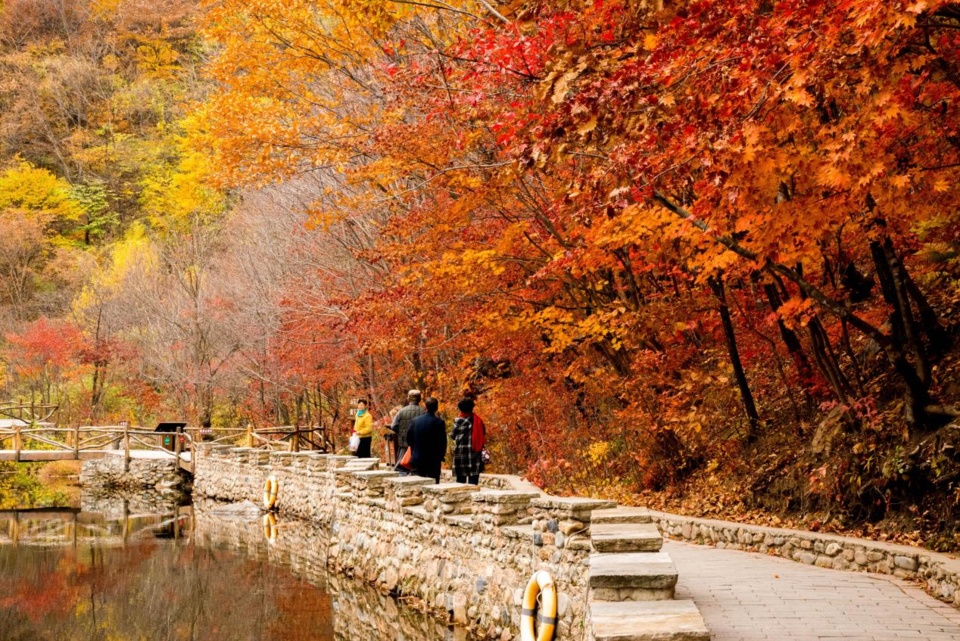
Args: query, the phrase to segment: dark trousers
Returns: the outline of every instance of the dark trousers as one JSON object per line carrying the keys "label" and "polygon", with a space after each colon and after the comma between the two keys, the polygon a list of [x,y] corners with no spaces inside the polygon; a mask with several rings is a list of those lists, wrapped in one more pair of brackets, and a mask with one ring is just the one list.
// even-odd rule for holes
{"label": "dark trousers", "polygon": [[355,454],[359,458],[370,458],[371,454],[371,450],[372,436],[368,437],[361,437],[360,442]]}
{"label": "dark trousers", "polygon": [[478,485],[479,483],[479,474],[475,475],[470,475],[469,477],[466,475],[456,475],[456,483],[465,483],[469,482],[469,484]]}

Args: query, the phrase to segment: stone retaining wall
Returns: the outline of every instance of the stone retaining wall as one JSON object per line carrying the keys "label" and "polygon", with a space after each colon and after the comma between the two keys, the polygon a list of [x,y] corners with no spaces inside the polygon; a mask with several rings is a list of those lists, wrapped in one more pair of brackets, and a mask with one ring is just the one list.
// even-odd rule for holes
{"label": "stone retaining wall", "polygon": [[860,571],[894,575],[902,578],[922,581],[929,592],[944,601],[960,608],[960,560],[920,548],[876,542],[831,534],[768,527],[676,515],[650,510],[651,517],[659,526],[663,536],[700,544],[711,544],[719,548],[746,550],[776,555],[802,563],[841,570]]}
{"label": "stone retaining wall", "polygon": [[396,599],[373,589],[364,582],[327,571],[327,554],[330,544],[330,533],[319,524],[298,519],[284,520],[282,515],[276,526],[280,534],[274,539],[264,535],[261,517],[224,513],[221,504],[200,498],[194,504],[194,541],[200,548],[229,549],[251,559],[287,568],[293,576],[325,589],[332,602],[333,638],[339,641],[375,641],[413,639],[445,639],[451,641],[466,641],[466,629],[447,630],[447,624],[416,609],[400,606]]}
{"label": "stone retaining wall", "polygon": [[123,451],[115,454],[109,452],[102,458],[83,461],[79,479],[81,486],[87,488],[132,491],[151,489],[161,492],[177,493],[188,485],[188,479],[174,458],[130,458],[129,469],[125,470]]}
{"label": "stone retaining wall", "polygon": [[[435,484],[427,479],[378,470],[378,460],[313,453],[280,453],[213,445],[198,452],[194,490],[197,495],[230,501],[261,501],[266,478],[273,476],[280,484],[276,507],[281,514],[317,522],[331,533],[325,563],[337,571],[373,582],[385,591],[416,598],[432,609],[447,613],[451,622],[469,627],[484,637],[508,640],[517,636],[523,587],[536,569],[549,571],[557,584],[559,596],[557,639],[587,640],[588,574],[591,548],[589,534],[591,510],[614,506],[609,502],[586,499],[549,497],[531,489],[497,489],[450,483]],[[509,484],[505,477],[485,479],[486,484],[502,488]],[[277,539],[284,538],[283,523],[277,525]]]}

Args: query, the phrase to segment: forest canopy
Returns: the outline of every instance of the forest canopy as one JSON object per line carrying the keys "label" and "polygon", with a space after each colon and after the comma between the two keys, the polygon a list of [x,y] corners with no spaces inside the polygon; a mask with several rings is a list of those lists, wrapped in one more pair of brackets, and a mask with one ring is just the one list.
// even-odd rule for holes
{"label": "forest canopy", "polygon": [[951,522],[960,491],[956,430],[960,407],[956,338],[960,311],[960,117],[960,5],[946,1],[818,0],[563,1],[223,0],[14,0],[0,4],[0,308],[5,397],[56,403],[61,423],[152,421],[173,414],[212,427],[318,423],[349,433],[348,399],[369,396],[380,419],[414,386],[441,398],[450,413],[461,394],[473,394],[488,424],[496,464],[553,488],[617,494],[734,482],[745,506],[792,512],[823,510],[853,520],[875,520],[901,511],[932,532]]}

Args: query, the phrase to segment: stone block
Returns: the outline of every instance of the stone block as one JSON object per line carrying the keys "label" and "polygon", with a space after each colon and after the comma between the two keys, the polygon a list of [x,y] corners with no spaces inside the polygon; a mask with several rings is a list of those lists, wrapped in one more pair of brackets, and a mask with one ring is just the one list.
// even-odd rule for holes
{"label": "stone block", "polygon": [[617,506],[618,507],[595,510],[591,512],[591,517],[589,522],[594,523],[648,523],[652,521],[650,513],[646,508]]}
{"label": "stone block", "polygon": [[386,479],[386,483],[397,488],[416,488],[429,485],[436,485],[433,479],[415,476],[406,476],[400,475],[398,476],[390,477]]}
{"label": "stone block", "polygon": [[539,497],[539,493],[518,491],[490,490],[484,489],[478,492],[474,492],[472,496],[472,500],[479,503],[500,504],[523,505],[529,504],[532,500]]}
{"label": "stone block", "polygon": [[430,482],[422,487],[424,493],[436,496],[441,500],[448,499],[452,499],[459,501],[470,500],[472,494],[476,491],[476,487],[468,484],[454,483],[446,483],[436,484],[430,479],[426,479]]}
{"label": "stone block", "polygon": [[609,509],[617,507],[615,502],[579,497],[541,497],[531,501],[531,505],[548,513],[585,522],[589,522],[591,518],[591,513],[595,510]]}
{"label": "stone block", "polygon": [[919,562],[915,557],[902,555],[894,556],[894,563],[895,567],[911,572],[916,572],[919,567]]}
{"label": "stone block", "polygon": [[575,534],[583,532],[587,529],[585,524],[580,521],[569,519],[559,522],[559,531],[566,535]]}
{"label": "stone block", "polygon": [[656,526],[652,524],[605,524],[591,526],[591,538],[593,546],[598,552],[642,552],[658,551],[662,545],[662,538]]}
{"label": "stone block", "polygon": [[688,600],[664,600],[644,602],[611,602],[593,601],[589,604],[591,620],[595,641],[656,641],[670,639],[677,641],[709,641],[710,635],[695,604]]}

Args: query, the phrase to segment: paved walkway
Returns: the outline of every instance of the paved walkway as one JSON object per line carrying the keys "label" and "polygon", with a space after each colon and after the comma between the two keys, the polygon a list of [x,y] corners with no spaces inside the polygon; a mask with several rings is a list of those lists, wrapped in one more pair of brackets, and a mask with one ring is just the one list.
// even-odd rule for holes
{"label": "paved walkway", "polygon": [[897,641],[901,640],[960,641],[960,611],[935,599],[913,584],[888,576],[823,569],[769,556],[665,540],[663,548],[673,559],[679,573],[677,597],[694,599],[715,641]]}

